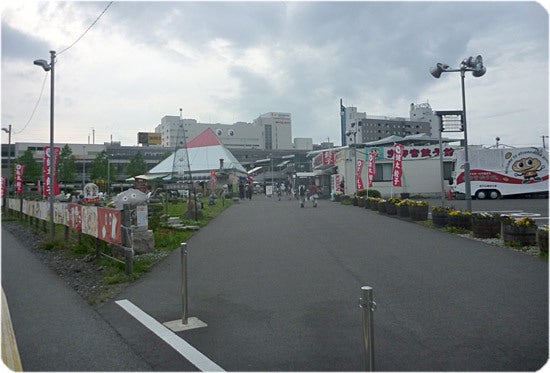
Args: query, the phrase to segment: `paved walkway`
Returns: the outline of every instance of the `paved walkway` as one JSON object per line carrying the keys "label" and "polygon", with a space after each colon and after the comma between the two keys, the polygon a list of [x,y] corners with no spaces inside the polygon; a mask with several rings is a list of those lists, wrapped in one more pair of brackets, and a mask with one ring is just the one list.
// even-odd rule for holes
{"label": "paved walkway", "polygon": [[[204,366],[219,367],[229,371],[358,371],[364,369],[361,315],[359,305],[360,286],[372,285],[377,306],[374,317],[376,369],[390,371],[538,370],[546,363],[548,356],[548,262],[521,253],[452,235],[360,208],[320,200],[319,208],[300,208],[297,201],[280,201],[260,197],[235,204],[189,240],[189,314],[207,323],[208,327],[172,334],[159,324],[181,318],[180,277],[180,252],[176,251],[141,279],[96,312],[8,232],[2,230],[2,286],[6,294],[24,369],[44,371],[192,371]],[[136,312],[132,316],[127,310],[133,306]]]}
{"label": "paved walkway", "polygon": [[[135,353],[121,336],[70,287],[52,271],[42,263],[37,258],[29,249],[21,245],[15,236],[2,228],[2,287],[5,293],[14,330],[22,365],[24,371],[151,371],[151,366]],[[2,334],[7,333],[9,325],[2,323]]]}
{"label": "paved walkway", "polygon": [[[207,323],[209,327],[176,333],[217,364],[228,371],[356,371],[364,369],[360,303],[360,286],[372,285],[378,307],[374,313],[376,370],[506,370],[537,370],[546,363],[548,356],[548,262],[521,253],[456,236],[360,208],[321,200],[318,208],[299,208],[298,202],[258,197],[235,204],[189,240],[189,314]],[[180,252],[176,251],[142,279],[125,290],[116,300],[127,300],[160,323],[181,318],[180,283]],[[160,338],[129,315],[118,303],[111,302],[98,311],[135,351],[156,370],[192,370],[196,368]]]}

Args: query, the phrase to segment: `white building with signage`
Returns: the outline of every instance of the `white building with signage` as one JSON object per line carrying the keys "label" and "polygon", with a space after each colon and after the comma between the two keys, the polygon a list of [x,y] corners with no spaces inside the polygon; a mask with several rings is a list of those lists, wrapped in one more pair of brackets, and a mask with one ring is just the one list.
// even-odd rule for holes
{"label": "white building with signage", "polygon": [[[434,140],[426,137],[426,141],[411,142],[411,137],[407,140],[400,138],[404,145],[402,161],[402,187],[394,187],[392,182],[393,170],[393,158],[394,154],[393,143],[398,138],[387,138],[385,142],[365,144],[360,147],[349,146],[321,151],[311,152],[313,168],[320,178],[324,178],[327,173],[331,174],[330,189],[332,193],[342,193],[350,196],[363,189],[376,189],[385,197],[393,196],[398,197],[403,194],[430,196],[441,196],[441,178],[440,147]],[[456,160],[455,151],[458,147],[445,143],[442,147],[444,189],[448,191],[454,165]],[[371,187],[368,183],[368,153],[375,153],[374,168],[375,174]]]}

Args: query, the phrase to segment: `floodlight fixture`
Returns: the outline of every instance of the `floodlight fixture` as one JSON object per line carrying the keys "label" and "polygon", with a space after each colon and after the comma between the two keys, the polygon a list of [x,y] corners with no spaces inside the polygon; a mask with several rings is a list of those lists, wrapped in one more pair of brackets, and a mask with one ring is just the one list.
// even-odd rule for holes
{"label": "floodlight fixture", "polygon": [[51,66],[46,60],[42,59],[39,59],[34,61],[34,65],[40,66],[47,72],[51,70]]}
{"label": "floodlight fixture", "polygon": [[464,136],[464,140],[465,160],[464,164],[466,209],[471,212],[471,191],[470,166],[468,156],[468,143],[466,119],[466,112],[465,89],[464,79],[466,71],[471,71],[474,77],[481,77],[486,73],[486,69],[483,64],[483,60],[481,55],[477,55],[476,57],[469,57],[463,60],[460,65],[460,68],[456,69],[452,69],[448,65],[441,63],[437,63],[435,67],[430,68],[430,72],[433,77],[439,78],[443,72],[460,72],[461,78],[462,102],[462,120]]}

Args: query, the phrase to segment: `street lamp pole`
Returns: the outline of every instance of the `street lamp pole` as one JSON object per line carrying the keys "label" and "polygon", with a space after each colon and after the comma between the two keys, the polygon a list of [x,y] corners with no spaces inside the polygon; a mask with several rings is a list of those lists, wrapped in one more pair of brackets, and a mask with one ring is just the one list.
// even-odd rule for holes
{"label": "street lamp pole", "polygon": [[7,164],[8,170],[6,182],[6,194],[9,198],[10,183],[11,167],[11,143],[12,125],[8,125],[8,128],[2,128],[2,131],[8,133],[8,166]]}
{"label": "street lamp pole", "polygon": [[443,72],[460,72],[461,78],[462,108],[463,108],[462,115],[462,120],[464,135],[464,140],[465,160],[464,164],[465,184],[465,191],[466,209],[470,212],[472,208],[471,195],[471,185],[470,166],[468,154],[467,126],[466,115],[465,85],[464,81],[465,73],[467,71],[471,71],[474,77],[481,77],[486,73],[486,69],[483,64],[482,57],[483,56],[479,55],[476,57],[471,57],[467,58],[462,61],[459,69],[451,69],[448,65],[441,63],[437,63],[435,67],[430,68],[430,72],[435,78],[439,78]]}
{"label": "street lamp pole", "polygon": [[50,234],[52,241],[55,237],[54,212],[54,197],[53,184],[54,174],[56,171],[54,168],[55,163],[54,138],[54,102],[55,62],[56,52],[52,50],[50,53],[50,61],[49,65],[46,60],[35,60],[34,64],[42,67],[46,72],[50,71],[50,122],[50,177],[48,181],[49,185],[48,185],[50,193],[49,199],[50,211]]}
{"label": "street lamp pole", "polygon": [[463,111],[462,116],[463,120],[464,142],[465,160],[464,164],[465,180],[465,187],[466,211],[472,211],[471,192],[471,185],[470,166],[468,152],[467,124],[466,113],[465,87],[465,70],[461,68],[460,72],[461,78],[462,102],[462,107]]}

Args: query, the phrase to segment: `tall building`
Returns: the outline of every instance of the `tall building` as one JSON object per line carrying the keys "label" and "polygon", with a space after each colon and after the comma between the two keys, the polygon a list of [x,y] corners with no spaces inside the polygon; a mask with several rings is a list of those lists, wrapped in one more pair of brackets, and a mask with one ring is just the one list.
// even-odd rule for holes
{"label": "tall building", "polygon": [[233,149],[260,149],[264,150],[281,149],[293,149],[294,145],[292,141],[291,121],[291,117],[290,113],[281,113],[269,112],[271,113],[262,114],[251,123],[239,122],[232,124],[208,123],[199,123],[194,119],[180,119],[179,116],[165,116],[161,119],[161,123],[155,128],[155,132],[160,133],[163,147],[179,147],[184,145],[185,141],[189,141],[201,133],[207,128],[211,128],[223,144],[227,147]]}
{"label": "tall building", "polygon": [[270,113],[263,114],[254,120],[254,124],[263,127],[264,133],[264,149],[268,150],[275,149],[293,149],[292,138],[291,114],[287,113],[269,112]]}
{"label": "tall building", "polygon": [[412,135],[425,134],[431,137],[437,134],[439,121],[428,103],[417,104],[411,103],[410,108],[410,118],[366,115],[366,113],[359,113],[355,107],[345,107],[346,132],[344,138],[345,144],[362,143],[380,140],[390,136],[395,135],[403,137]]}

